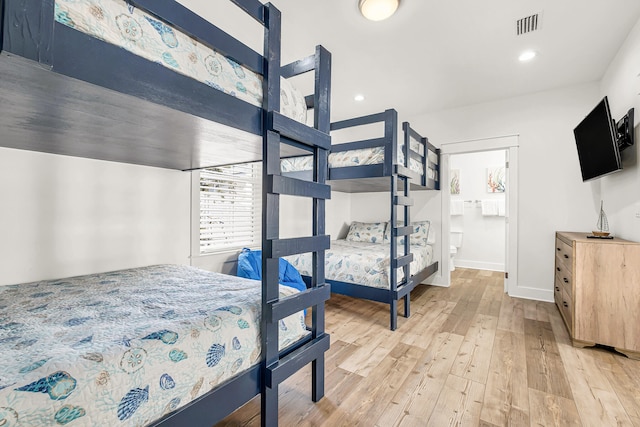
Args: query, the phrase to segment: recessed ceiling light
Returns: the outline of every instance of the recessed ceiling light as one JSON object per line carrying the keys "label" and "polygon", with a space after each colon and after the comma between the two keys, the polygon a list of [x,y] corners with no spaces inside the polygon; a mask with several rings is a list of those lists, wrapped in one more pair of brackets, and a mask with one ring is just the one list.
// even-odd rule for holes
{"label": "recessed ceiling light", "polygon": [[521,53],[518,59],[522,62],[524,62],[532,60],[538,54],[534,51],[531,50]]}
{"label": "recessed ceiling light", "polygon": [[358,95],[355,95],[354,100],[359,102],[364,101],[365,98],[364,95],[360,94],[356,94]]}
{"label": "recessed ceiling light", "polygon": [[368,19],[374,21],[380,21],[388,18],[395,13],[399,5],[400,0],[359,0],[359,4],[358,6],[363,16]]}

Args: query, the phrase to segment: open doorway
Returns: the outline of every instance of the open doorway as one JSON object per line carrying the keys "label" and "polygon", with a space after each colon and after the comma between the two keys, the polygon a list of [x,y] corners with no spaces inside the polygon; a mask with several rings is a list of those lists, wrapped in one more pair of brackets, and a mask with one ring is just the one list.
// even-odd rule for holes
{"label": "open doorway", "polygon": [[[459,266],[505,272],[504,290],[510,294],[514,293],[517,283],[517,200],[518,136],[509,136],[445,144],[441,148],[442,216],[442,227],[443,239],[441,258],[443,262],[442,270],[446,285],[450,284],[450,271],[458,262]],[[457,253],[452,254],[454,246]]]}
{"label": "open doorway", "polygon": [[450,155],[449,159],[450,185],[450,271],[454,271],[456,267],[505,272],[506,267],[505,263],[506,203],[506,150],[497,150]]}

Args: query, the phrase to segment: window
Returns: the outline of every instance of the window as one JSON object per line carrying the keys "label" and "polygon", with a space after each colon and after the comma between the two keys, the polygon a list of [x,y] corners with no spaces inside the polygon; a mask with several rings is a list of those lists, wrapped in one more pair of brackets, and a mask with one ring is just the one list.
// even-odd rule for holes
{"label": "window", "polygon": [[200,253],[204,254],[214,252],[237,249],[244,247],[259,246],[261,242],[261,162],[250,163],[209,168],[200,171]]}

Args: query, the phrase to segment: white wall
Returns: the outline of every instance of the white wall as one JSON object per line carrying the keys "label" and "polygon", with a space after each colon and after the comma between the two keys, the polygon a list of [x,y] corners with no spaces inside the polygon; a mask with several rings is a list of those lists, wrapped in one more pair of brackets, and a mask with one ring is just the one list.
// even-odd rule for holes
{"label": "white wall", "polygon": [[2,148],[0,152],[0,191],[2,203],[0,215],[0,285],[71,276],[160,263],[188,263],[189,249],[189,173],[139,166]]}
{"label": "white wall", "polygon": [[613,117],[617,121],[631,108],[635,108],[635,135],[636,145],[622,152],[623,171],[601,178],[601,188],[594,188],[592,192],[592,202],[594,211],[599,208],[599,200],[603,200],[611,231],[614,235],[631,240],[640,241],[640,217],[635,216],[640,213],[640,169],[638,165],[638,154],[640,147],[640,20],[634,28],[610,65],[600,85],[600,96],[608,96]]}
{"label": "white wall", "polygon": [[[449,168],[460,170],[460,194],[451,196],[451,200],[460,200],[464,202],[464,214],[451,216],[450,223],[451,231],[463,231],[463,242],[455,257],[455,266],[499,271],[504,271],[505,263],[505,216],[483,216],[480,201],[485,200],[505,200],[505,193],[487,193],[487,167],[504,166],[506,154],[504,150],[492,151],[451,155],[449,161]],[[444,191],[448,191],[450,186],[444,185]]]}
{"label": "white wall", "polygon": [[[596,218],[592,200],[594,188],[599,186],[598,182],[582,183],[573,134],[573,128],[599,100],[598,84],[594,82],[561,89],[455,109],[431,113],[410,119],[412,126],[422,133],[428,135],[431,142],[438,146],[444,143],[475,140],[508,135],[519,135],[519,230],[518,258],[519,280],[516,296],[551,301],[553,297],[554,234],[556,230],[590,230]],[[439,217],[441,202],[431,199],[426,216]]]}

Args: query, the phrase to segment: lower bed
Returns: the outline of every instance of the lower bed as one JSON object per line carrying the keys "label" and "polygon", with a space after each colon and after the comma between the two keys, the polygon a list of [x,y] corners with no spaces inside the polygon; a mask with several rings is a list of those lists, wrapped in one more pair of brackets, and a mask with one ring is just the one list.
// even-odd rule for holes
{"label": "lower bed", "polygon": [[[75,426],[116,425],[145,425],[201,396],[222,383],[260,362],[261,282],[201,270],[187,266],[161,265],[52,281],[46,281],[0,287],[0,425],[7,427],[17,425],[70,425]],[[301,311],[281,321],[279,330],[280,348],[289,346],[308,334]],[[296,290],[280,286],[280,296],[292,295]]]}
{"label": "lower bed", "polygon": [[[365,286],[384,289],[390,289],[390,249],[388,244],[336,240],[331,242],[331,248],[325,252],[325,279],[359,284]],[[433,249],[431,245],[411,245],[411,251],[414,257],[410,267],[410,272],[412,276],[427,268],[433,262]],[[312,268],[312,255],[308,253],[285,258],[303,275],[311,276]],[[402,269],[398,269],[398,279],[402,280],[404,276]]]}
{"label": "lower bed", "polygon": [[[411,280],[404,284],[404,269],[398,269],[396,278],[400,284],[394,290],[390,285],[390,243],[382,243],[358,242],[342,240],[331,241],[331,248],[325,252],[325,281],[330,284],[332,292],[389,304],[390,314],[390,329],[394,331],[397,327],[397,304],[399,300],[404,299],[404,316],[409,318],[410,310],[410,292],[419,283],[436,272],[438,268],[438,263],[433,261],[433,250],[431,245],[411,245],[413,260],[410,265]],[[307,279],[311,275],[312,261],[311,254],[302,254],[286,258]]]}

